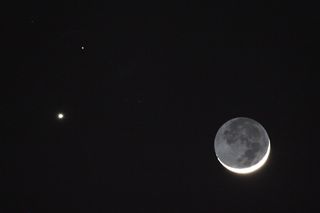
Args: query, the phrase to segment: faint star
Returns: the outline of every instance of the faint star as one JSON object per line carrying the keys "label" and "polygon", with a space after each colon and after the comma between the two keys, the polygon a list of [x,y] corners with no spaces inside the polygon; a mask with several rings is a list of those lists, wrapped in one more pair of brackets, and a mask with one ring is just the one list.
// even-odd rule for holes
{"label": "faint star", "polygon": [[84,46],[81,46],[81,49],[84,50]]}

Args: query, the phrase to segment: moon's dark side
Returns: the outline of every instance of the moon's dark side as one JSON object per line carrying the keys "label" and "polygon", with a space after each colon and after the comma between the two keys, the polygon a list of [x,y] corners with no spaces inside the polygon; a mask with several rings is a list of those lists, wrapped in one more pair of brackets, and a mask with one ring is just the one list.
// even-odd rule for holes
{"label": "moon's dark side", "polygon": [[256,121],[252,119],[243,117],[239,117],[230,120],[221,126],[216,135],[214,145],[216,155],[221,162],[226,165],[233,168],[240,169],[247,168],[255,165],[260,162],[267,153],[270,141],[266,131],[261,124]]}

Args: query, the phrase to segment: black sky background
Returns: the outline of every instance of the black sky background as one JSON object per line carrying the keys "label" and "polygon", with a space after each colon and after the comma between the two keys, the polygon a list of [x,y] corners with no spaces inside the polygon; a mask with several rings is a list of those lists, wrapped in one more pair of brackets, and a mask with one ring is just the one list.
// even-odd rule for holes
{"label": "black sky background", "polygon": [[[0,146],[0,186],[5,198],[0,203],[1,212],[197,212],[308,212],[317,207],[318,171],[317,105],[319,16],[316,7],[306,2],[250,1],[172,2],[168,4],[160,1],[141,2],[117,1],[94,2],[86,1],[39,1],[35,0],[10,6],[4,44],[8,48],[2,72],[4,92],[1,107],[4,127]],[[225,170],[214,156],[213,141],[217,130],[227,120],[241,116],[250,117],[261,123],[267,130],[271,140],[271,153],[266,165],[256,174],[245,176],[235,175]],[[58,120],[56,116],[60,112],[65,113],[65,120]]]}

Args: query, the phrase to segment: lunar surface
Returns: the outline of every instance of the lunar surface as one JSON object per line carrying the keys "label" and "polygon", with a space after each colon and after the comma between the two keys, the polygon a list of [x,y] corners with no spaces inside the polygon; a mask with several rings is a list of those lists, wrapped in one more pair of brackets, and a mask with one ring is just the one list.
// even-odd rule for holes
{"label": "lunar surface", "polygon": [[216,135],[214,143],[215,153],[220,163],[227,169],[233,172],[241,174],[247,174],[255,171],[264,165],[269,155],[270,151],[270,142],[269,137],[266,131],[263,126],[256,121],[252,119],[243,117],[239,117],[230,120],[223,124],[219,129]]}

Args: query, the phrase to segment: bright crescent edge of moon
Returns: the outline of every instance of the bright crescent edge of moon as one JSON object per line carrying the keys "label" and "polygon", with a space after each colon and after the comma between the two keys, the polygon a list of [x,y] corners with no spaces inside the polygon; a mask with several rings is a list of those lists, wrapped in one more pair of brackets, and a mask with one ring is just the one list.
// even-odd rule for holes
{"label": "bright crescent edge of moon", "polygon": [[227,169],[232,172],[240,174],[248,174],[253,172],[257,170],[263,166],[266,162],[269,156],[271,147],[270,145],[270,141],[269,139],[268,147],[267,151],[263,158],[257,163],[256,164],[251,166],[247,168],[243,168],[239,169],[240,168],[234,168],[229,166],[225,164],[217,157],[220,163]]}

